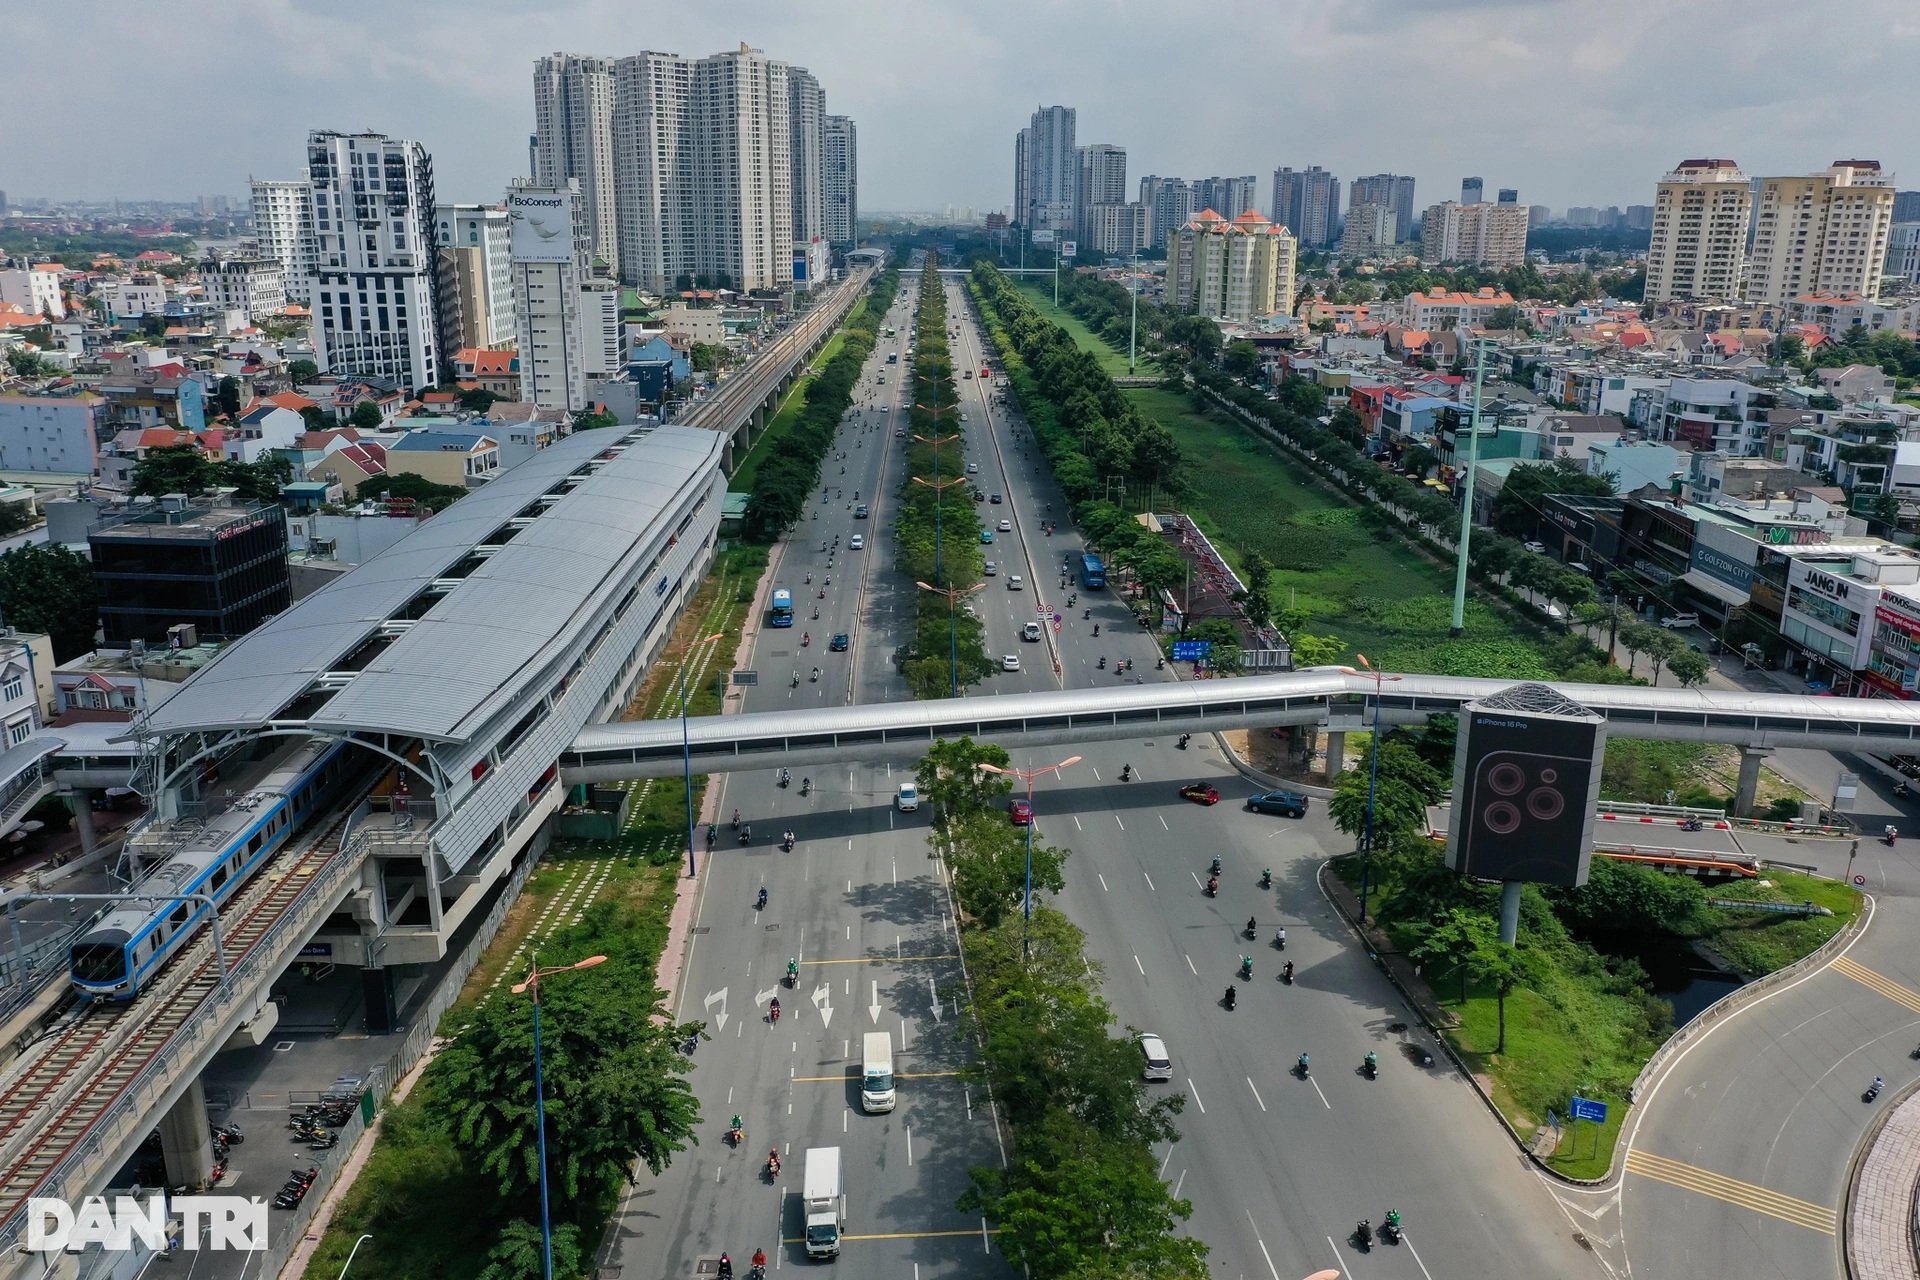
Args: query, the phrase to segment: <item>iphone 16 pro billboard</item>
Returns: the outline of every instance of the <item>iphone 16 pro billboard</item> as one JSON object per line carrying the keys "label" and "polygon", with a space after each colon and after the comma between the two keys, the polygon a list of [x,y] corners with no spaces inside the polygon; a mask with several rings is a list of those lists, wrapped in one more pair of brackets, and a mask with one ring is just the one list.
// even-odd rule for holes
{"label": "iphone 16 pro billboard", "polygon": [[1502,709],[1477,709],[1471,705],[1462,711],[1456,751],[1455,789],[1449,824],[1448,866],[1461,874],[1492,880],[1517,880],[1549,885],[1576,886],[1587,881],[1604,742],[1603,723],[1599,718]]}

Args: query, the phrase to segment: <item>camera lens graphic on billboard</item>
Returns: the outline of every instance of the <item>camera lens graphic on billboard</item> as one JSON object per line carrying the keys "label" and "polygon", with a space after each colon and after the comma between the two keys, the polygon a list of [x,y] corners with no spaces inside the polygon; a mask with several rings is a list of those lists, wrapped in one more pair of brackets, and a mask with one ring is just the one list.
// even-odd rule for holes
{"label": "camera lens graphic on billboard", "polygon": [[1457,741],[1454,798],[1449,821],[1448,865],[1462,875],[1575,887],[1587,880],[1604,742],[1603,720],[1544,686],[1527,684],[1464,707]]}

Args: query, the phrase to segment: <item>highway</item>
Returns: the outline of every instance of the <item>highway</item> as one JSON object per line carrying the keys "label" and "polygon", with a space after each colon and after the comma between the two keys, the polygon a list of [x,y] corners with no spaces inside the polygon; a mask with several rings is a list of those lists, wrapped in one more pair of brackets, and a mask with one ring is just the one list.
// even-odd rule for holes
{"label": "highway", "polygon": [[[1237,803],[1249,790],[1205,737],[1183,752],[1167,741],[1102,743],[1034,797],[1044,838],[1072,849],[1063,906],[1088,934],[1090,957],[1121,1020],[1167,1038],[1186,1109],[1164,1163],[1166,1178],[1196,1206],[1189,1230],[1212,1246],[1211,1273],[1285,1280],[1330,1266],[1361,1278],[1599,1274],[1546,1183],[1529,1171],[1462,1078],[1409,1058],[1411,1016],[1337,923],[1312,880],[1316,865],[1343,843],[1317,807],[1303,822],[1249,815]],[[742,852],[725,824],[703,881],[678,1016],[710,1024],[693,1079],[706,1116],[699,1145],[623,1206],[619,1256],[645,1274],[684,1273],[728,1250],[738,1264],[764,1246],[777,1267],[799,1264],[797,1190],[805,1147],[837,1143],[845,1150],[850,1205],[844,1275],[1008,1275],[981,1222],[954,1209],[970,1166],[1002,1160],[1002,1136],[985,1101],[950,1075],[966,1058],[950,1032],[961,979],[942,864],[926,849],[926,812],[898,813],[891,802],[900,771],[854,764],[779,787],[771,773],[727,775],[715,811],[752,825],[752,844]],[[775,584],[792,586],[801,619],[793,630],[762,628],[750,643],[761,684],[746,690],[745,711],[906,697],[890,655],[906,638],[909,583],[891,564],[889,518],[904,455],[892,433],[905,389],[885,353],[905,349],[917,277],[909,272],[892,321],[901,338],[879,343],[854,410],[806,523],[777,553]],[[1113,591],[1085,593],[1072,611],[1061,600],[1057,559],[1077,550],[1060,496],[1037,474],[1024,431],[990,400],[996,380],[980,380],[980,340],[957,282],[948,287],[959,380],[967,450],[995,527],[1000,575],[974,596],[993,653],[1021,653],[1022,671],[995,674],[970,691],[977,696],[1116,680],[1175,679]],[[861,1031],[894,1031],[901,1075],[899,1109],[887,1116],[860,1115],[855,1077]],[[1346,1238],[1362,1215],[1377,1222],[1389,1206],[1406,1215],[1406,1243],[1360,1254]],[[764,1012],[789,955],[801,961],[802,978],[776,1027]],[[1017,638],[1040,604],[1064,614],[1058,637],[1040,645]],[[1257,970],[1236,1012],[1219,1004],[1241,954],[1252,949]],[[1228,800],[1207,810],[1175,798],[1178,784],[1213,780]],[[1282,987],[1270,931],[1286,923],[1298,982]],[[1206,858],[1217,851],[1226,867],[1219,899],[1203,896]],[[748,1131],[742,1151],[727,1150],[720,1135],[736,1110]],[[769,1146],[789,1160],[777,1188],[759,1176]],[[1367,1050],[1380,1052],[1381,1078],[1368,1082],[1357,1070]],[[1261,926],[1257,948],[1237,936],[1249,913]],[[824,651],[834,631],[853,637],[849,654]],[[1303,1050],[1315,1066],[1304,1082],[1288,1071]],[[791,855],[775,843],[785,828],[799,837]],[[1276,871],[1274,891],[1256,888],[1265,865]],[[852,518],[856,489],[873,518]],[[855,531],[869,542],[861,553],[844,549]],[[1051,503],[1062,530],[1041,532]],[[764,915],[753,909],[763,883],[771,896]]]}

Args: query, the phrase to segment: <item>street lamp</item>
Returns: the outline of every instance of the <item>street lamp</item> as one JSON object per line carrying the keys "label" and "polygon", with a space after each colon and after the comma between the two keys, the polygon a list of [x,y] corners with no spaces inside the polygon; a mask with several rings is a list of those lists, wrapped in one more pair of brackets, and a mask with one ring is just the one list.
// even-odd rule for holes
{"label": "street lamp", "polygon": [[1381,687],[1384,681],[1399,681],[1403,676],[1388,676],[1377,670],[1363,654],[1356,653],[1356,659],[1367,669],[1363,673],[1348,667],[1338,668],[1349,674],[1371,676],[1376,685],[1375,708],[1372,735],[1369,785],[1363,846],[1363,878],[1360,896],[1360,923],[1363,928],[1367,922],[1367,905],[1370,887],[1370,862],[1374,839],[1374,825],[1377,776],[1381,742]]}
{"label": "street lamp", "polygon": [[360,1245],[372,1239],[371,1234],[363,1234],[356,1241],[341,1271],[337,1280],[345,1280],[347,1272]]}
{"label": "street lamp", "polygon": [[692,643],[683,657],[680,673],[681,716],[683,735],[683,770],[685,793],[689,877],[697,876],[695,850],[695,823],[691,777],[687,672],[694,650],[724,637],[723,631]]}
{"label": "street lamp", "polygon": [[985,584],[981,583],[965,588],[951,588],[939,587],[923,581],[917,581],[916,585],[922,589],[947,598],[949,603],[950,639],[950,696],[958,698],[957,675],[957,620],[955,614],[955,601],[960,596],[984,589]]}
{"label": "street lamp", "polygon": [[545,1280],[552,1280],[553,1272],[547,1178],[547,1148],[544,1121],[543,1071],[540,1026],[539,982],[542,978],[574,970],[589,968],[604,963],[608,957],[601,955],[591,956],[573,964],[544,970],[538,968],[537,952],[534,957],[534,967],[525,980],[510,989],[516,995],[531,991],[533,996],[537,1124],[538,1128],[541,1213]]}
{"label": "street lamp", "polygon": [[1030,769],[1003,767],[982,763],[976,765],[977,770],[1023,779],[1026,784],[1026,795],[1028,808],[1026,828],[1023,952],[1023,960],[1030,960],[1030,935],[1032,904],[1032,846],[1035,817],[1032,806],[1033,782],[1037,777],[1056,772],[1080,762],[1083,757],[1076,755],[1051,765]]}

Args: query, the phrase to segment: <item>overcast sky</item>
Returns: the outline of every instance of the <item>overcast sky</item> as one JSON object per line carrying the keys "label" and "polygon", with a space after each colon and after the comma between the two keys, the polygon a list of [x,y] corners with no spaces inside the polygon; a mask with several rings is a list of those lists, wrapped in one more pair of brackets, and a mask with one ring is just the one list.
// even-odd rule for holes
{"label": "overcast sky", "polygon": [[441,200],[494,200],[526,166],[533,58],[552,50],[617,55],[653,48],[697,57],[746,43],[816,73],[832,110],[858,123],[863,211],[1008,206],[1014,135],[1039,103],[1077,107],[1079,142],[1113,142],[1129,150],[1128,177],[1256,174],[1265,211],[1274,167],[1322,164],[1343,178],[1388,170],[1417,176],[1417,203],[1456,197],[1463,174],[1519,189],[1523,204],[1648,204],[1658,175],[1685,156],[1731,156],[1750,174],[1810,172],[1840,158],[1874,158],[1920,189],[1920,161],[1912,152],[1920,7],[1911,0],[1704,0],[1620,7],[1583,0],[964,0],[707,0],[689,5],[627,0],[261,0],[140,5],[124,0],[5,5],[5,43],[37,55],[7,60],[9,119],[0,133],[0,187],[13,196],[167,198],[244,193],[248,177],[300,177],[308,128],[369,128],[419,140],[431,151]]}

